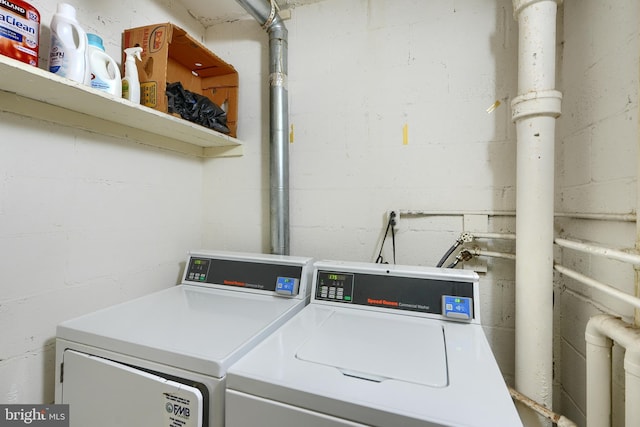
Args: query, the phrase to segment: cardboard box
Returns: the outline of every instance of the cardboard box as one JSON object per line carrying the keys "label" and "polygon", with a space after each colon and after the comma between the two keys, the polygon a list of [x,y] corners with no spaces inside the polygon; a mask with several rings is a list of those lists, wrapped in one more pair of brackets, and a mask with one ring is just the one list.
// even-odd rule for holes
{"label": "cardboard box", "polygon": [[184,88],[192,92],[206,96],[227,111],[227,126],[230,130],[230,136],[235,137],[237,128],[238,94],[238,75],[234,67],[225,62],[180,28],[170,23],[165,23],[124,30],[123,49],[138,46],[143,47],[142,61],[136,61],[141,85],[141,104],[164,112],[168,111],[166,92],[166,83],[181,82]]}

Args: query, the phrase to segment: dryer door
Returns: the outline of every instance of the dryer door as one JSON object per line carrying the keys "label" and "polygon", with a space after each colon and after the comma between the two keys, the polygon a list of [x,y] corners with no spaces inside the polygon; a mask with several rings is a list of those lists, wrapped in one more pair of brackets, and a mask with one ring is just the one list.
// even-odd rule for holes
{"label": "dryer door", "polygon": [[201,391],[196,388],[155,375],[121,363],[71,350],[66,350],[63,357],[64,367],[62,389],[62,403],[69,404],[70,427],[114,427],[203,427],[203,397]]}

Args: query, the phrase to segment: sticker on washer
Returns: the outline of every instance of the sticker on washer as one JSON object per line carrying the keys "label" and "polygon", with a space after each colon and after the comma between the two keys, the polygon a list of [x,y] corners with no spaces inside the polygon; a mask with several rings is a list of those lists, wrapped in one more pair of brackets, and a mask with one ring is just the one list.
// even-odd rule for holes
{"label": "sticker on washer", "polygon": [[199,417],[197,412],[199,408],[197,402],[192,402],[192,397],[186,393],[182,394],[173,392],[175,393],[163,393],[164,397],[164,414],[165,414],[163,427],[195,427],[199,425],[198,422]]}

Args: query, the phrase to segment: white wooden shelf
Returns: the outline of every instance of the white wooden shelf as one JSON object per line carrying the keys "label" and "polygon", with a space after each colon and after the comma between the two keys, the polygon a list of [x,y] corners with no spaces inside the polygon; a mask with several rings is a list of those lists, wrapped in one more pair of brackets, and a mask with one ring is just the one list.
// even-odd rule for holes
{"label": "white wooden shelf", "polygon": [[218,157],[239,156],[243,155],[243,146],[239,140],[190,122],[103,92],[7,57],[0,55],[0,110],[54,122],[97,133],[123,138],[134,142],[201,157]]}

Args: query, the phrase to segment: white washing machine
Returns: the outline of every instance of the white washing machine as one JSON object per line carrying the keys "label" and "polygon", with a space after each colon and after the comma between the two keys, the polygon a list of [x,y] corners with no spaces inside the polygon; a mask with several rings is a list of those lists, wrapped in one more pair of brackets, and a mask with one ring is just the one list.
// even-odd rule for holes
{"label": "white washing machine", "polygon": [[323,261],[315,264],[314,281],[310,304],[233,366],[227,373],[226,427],[287,427],[374,426],[385,427],[436,426],[513,427],[522,425],[481,326],[479,316],[478,277],[474,272],[456,270]]}
{"label": "white washing machine", "polygon": [[308,303],[313,268],[311,258],[270,255],[199,251],[189,254],[181,284],[149,295],[61,323],[57,328],[55,401],[70,405],[70,427],[219,427],[224,425],[224,393],[227,370],[232,364],[304,307]]}

